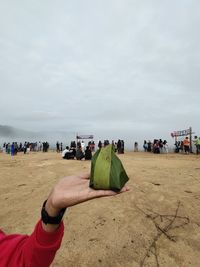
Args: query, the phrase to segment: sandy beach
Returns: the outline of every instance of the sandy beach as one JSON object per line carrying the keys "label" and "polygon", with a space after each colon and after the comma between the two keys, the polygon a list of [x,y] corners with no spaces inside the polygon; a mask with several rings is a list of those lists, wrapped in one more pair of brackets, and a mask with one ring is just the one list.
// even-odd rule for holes
{"label": "sandy beach", "polygon": [[[200,266],[200,157],[195,155],[165,154],[156,155],[151,153],[133,152],[128,152],[119,156],[125,168],[130,179],[128,183],[131,189],[129,192],[113,197],[93,200],[68,209],[64,219],[65,227],[65,233],[61,248],[57,254],[52,266],[67,267],[134,267],[138,266],[153,267],[196,267]],[[89,172],[91,162],[71,160],[62,160],[61,155],[54,152],[45,153],[39,152],[26,155],[21,153],[14,157],[0,153],[0,201],[1,205],[0,214],[0,226],[6,233],[19,233],[30,234],[40,216],[41,205],[52,187],[59,178],[76,173]]]}

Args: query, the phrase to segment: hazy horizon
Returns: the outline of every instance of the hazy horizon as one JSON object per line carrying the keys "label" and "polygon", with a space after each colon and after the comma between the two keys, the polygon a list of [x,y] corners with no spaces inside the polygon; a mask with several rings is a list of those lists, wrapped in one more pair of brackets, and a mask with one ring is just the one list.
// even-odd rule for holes
{"label": "hazy horizon", "polygon": [[[8,132],[12,129],[12,133],[8,133],[4,132],[4,136],[0,135],[0,148],[4,142],[11,142],[15,141],[19,143],[20,142],[30,141],[31,142],[39,142],[39,141],[43,142],[48,141],[52,147],[55,147],[57,141],[63,143],[63,147],[70,144],[71,141],[76,140],[76,135],[87,134],[95,134],[88,132],[83,133],[79,132],[61,131],[48,131],[40,132],[34,131],[30,132],[23,129],[18,129],[10,127],[0,125],[0,129],[4,126]],[[112,140],[116,141],[119,139],[125,140],[125,149],[129,150],[133,150],[135,142],[138,142],[140,150],[143,150],[143,141],[145,140],[153,142],[154,139],[158,139],[167,140],[169,146],[172,150],[174,147],[174,138],[171,137],[170,132],[166,138],[162,136],[155,135],[150,138],[146,138],[142,139],[140,135],[134,139],[133,136],[123,135],[111,135],[105,133],[101,135],[94,135],[94,139],[96,146],[99,140],[103,141],[107,139],[111,142]],[[178,140],[183,140],[184,136],[178,138]],[[87,143],[90,139],[82,139]]]}

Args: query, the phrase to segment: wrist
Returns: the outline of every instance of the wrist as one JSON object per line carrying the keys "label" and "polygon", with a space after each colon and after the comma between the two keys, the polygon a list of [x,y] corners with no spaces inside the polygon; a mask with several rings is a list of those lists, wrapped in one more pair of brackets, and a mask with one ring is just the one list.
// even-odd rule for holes
{"label": "wrist", "polygon": [[65,208],[61,209],[55,208],[52,204],[51,198],[50,198],[44,202],[42,208],[41,212],[42,224],[43,229],[48,232],[52,232],[56,230],[59,226],[62,220],[62,218],[64,214],[66,209]]}
{"label": "wrist", "polygon": [[48,199],[45,205],[45,209],[49,216],[54,217],[58,215],[60,211],[60,209],[56,208],[53,206],[51,198],[48,198]]}

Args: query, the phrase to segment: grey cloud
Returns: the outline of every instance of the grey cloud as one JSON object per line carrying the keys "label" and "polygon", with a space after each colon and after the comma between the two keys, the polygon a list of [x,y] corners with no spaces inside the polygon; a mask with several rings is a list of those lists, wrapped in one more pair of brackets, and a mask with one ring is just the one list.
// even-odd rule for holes
{"label": "grey cloud", "polygon": [[47,130],[62,130],[70,127],[72,131],[94,132],[98,136],[127,136],[127,139],[137,139],[139,135],[141,140],[147,135],[163,135],[167,137],[170,131],[192,126],[199,135],[200,129],[198,124],[199,102],[200,93],[199,88],[199,61],[200,57],[199,46],[200,39],[198,32],[200,24],[200,18],[198,12],[200,5],[199,1],[192,0],[188,1],[146,1],[115,0],[105,1],[53,1],[16,1],[9,0],[2,3],[0,14],[0,91],[2,98],[0,109],[0,124],[4,124],[22,128],[36,129],[40,131]]}

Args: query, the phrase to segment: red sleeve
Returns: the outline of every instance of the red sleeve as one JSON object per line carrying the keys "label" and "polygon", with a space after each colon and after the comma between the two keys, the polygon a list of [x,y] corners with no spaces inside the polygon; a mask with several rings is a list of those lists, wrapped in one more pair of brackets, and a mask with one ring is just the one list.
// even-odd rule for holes
{"label": "red sleeve", "polygon": [[64,232],[64,226],[62,221],[60,226],[57,230],[52,233],[49,233],[43,230],[41,221],[39,221],[36,226],[34,232],[30,236],[24,235],[6,235],[0,231],[0,259],[1,267],[24,267],[22,266],[31,267],[49,267],[53,260],[55,256],[56,252],[59,248],[61,244],[62,239]]}

